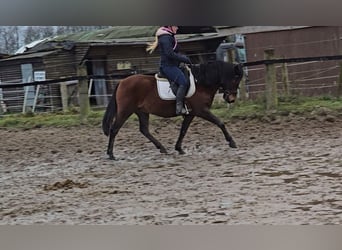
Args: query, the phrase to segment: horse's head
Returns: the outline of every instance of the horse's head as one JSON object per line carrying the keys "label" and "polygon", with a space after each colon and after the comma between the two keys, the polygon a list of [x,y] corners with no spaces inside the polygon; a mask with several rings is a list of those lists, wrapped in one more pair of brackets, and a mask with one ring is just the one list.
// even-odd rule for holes
{"label": "horse's head", "polygon": [[243,69],[241,64],[234,64],[226,62],[220,61],[216,61],[198,65],[193,65],[191,69],[198,83],[204,86],[210,87],[215,85],[216,91],[218,87],[223,93],[223,97],[227,103],[231,103],[235,101],[239,84],[243,76]]}
{"label": "horse's head", "polygon": [[229,103],[233,103],[235,100],[237,95],[238,87],[239,89],[239,84],[243,76],[243,72],[242,65],[240,64],[231,64],[225,63],[222,67],[221,76],[221,84],[220,84],[223,90],[223,97],[225,101]]}

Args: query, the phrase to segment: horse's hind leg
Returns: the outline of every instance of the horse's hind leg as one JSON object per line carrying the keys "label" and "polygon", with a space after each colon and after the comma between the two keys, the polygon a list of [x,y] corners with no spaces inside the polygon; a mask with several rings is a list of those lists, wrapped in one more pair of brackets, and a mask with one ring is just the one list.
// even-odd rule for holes
{"label": "horse's hind leg", "polygon": [[109,159],[114,160],[115,160],[115,158],[113,152],[115,138],[118,132],[122,125],[120,126],[115,122],[112,126],[110,130],[109,137],[108,145],[107,149],[107,153],[109,157]]}
{"label": "horse's hind leg", "polygon": [[182,124],[179,136],[177,142],[175,146],[175,151],[176,149],[179,153],[180,154],[185,154],[185,153],[182,148],[182,142],[185,135],[194,117],[195,116],[188,115],[186,116],[185,116],[183,121]]}
{"label": "horse's hind leg", "polygon": [[155,138],[150,134],[149,129],[149,115],[148,113],[140,112],[136,112],[137,115],[139,119],[140,132],[147,138],[159,149],[161,153],[167,153],[167,152],[163,145]]}
{"label": "horse's hind leg", "polygon": [[128,118],[130,115],[129,116],[128,114],[123,117],[121,116],[117,116],[114,123],[112,125],[110,129],[108,145],[107,150],[107,154],[109,155],[109,159],[114,160],[115,160],[114,153],[113,154],[114,144],[115,138],[120,129],[124,123]]}

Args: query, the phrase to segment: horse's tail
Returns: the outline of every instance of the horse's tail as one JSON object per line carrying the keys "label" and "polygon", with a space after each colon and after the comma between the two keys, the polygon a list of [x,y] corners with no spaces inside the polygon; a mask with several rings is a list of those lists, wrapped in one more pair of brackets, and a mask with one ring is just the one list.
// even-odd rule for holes
{"label": "horse's tail", "polygon": [[102,122],[102,128],[105,135],[108,136],[112,122],[115,116],[117,111],[116,98],[116,94],[117,88],[119,84],[117,84],[114,90],[113,94],[109,103],[107,106]]}

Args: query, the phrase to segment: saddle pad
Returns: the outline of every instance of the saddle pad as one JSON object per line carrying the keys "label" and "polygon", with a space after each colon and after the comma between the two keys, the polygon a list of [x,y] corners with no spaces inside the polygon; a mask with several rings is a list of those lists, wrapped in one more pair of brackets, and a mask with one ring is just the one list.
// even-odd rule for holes
{"label": "saddle pad", "polygon": [[[166,100],[174,100],[177,98],[176,97],[173,93],[172,88],[171,90],[170,84],[168,80],[164,78],[159,78],[156,73],[155,77],[157,82],[157,87],[158,93],[161,99]],[[188,91],[185,97],[188,98],[192,96],[195,92],[195,82],[194,77],[191,71],[192,70],[189,70],[190,76],[189,75],[190,81],[190,86]]]}

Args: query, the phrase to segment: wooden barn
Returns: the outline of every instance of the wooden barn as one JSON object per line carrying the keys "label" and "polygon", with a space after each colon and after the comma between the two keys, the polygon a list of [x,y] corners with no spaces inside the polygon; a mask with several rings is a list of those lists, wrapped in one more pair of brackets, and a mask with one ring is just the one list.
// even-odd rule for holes
{"label": "wooden barn", "polygon": [[[88,75],[118,75],[117,79],[113,78],[109,81],[102,79],[91,80],[90,88],[91,104],[99,106],[105,106],[112,91],[113,84],[119,79],[121,75],[136,73],[153,73],[158,71],[159,57],[158,52],[148,54],[145,50],[147,43],[153,41],[155,32],[159,26],[120,26],[107,29],[60,36],[43,40],[33,46],[28,46],[22,53],[0,60],[0,79],[2,83],[17,83],[43,80],[60,79],[67,77],[77,76],[79,68],[83,64]],[[219,34],[216,28],[211,26],[181,26],[177,36],[181,52],[188,55],[194,63],[215,60],[215,52],[220,43],[225,39],[225,35]],[[60,109],[62,105],[60,84],[42,85],[37,94],[37,87],[3,89],[3,98],[6,102],[9,111],[17,112],[23,110],[23,105],[32,106],[32,101],[42,102],[44,107],[50,110]],[[69,82],[71,87],[76,82]],[[69,92],[73,92],[72,87]]]}
{"label": "wooden barn", "polygon": [[[342,38],[342,27],[336,26],[323,26],[277,27],[267,26],[267,29],[253,27],[253,29],[244,28],[240,28],[240,33],[243,33],[245,38],[245,45],[248,62],[263,60],[265,56],[265,49],[274,49],[274,56],[276,59],[285,58],[320,57],[327,56],[340,55],[342,47],[341,36]],[[336,92],[339,79],[340,69],[340,61],[314,61],[280,64],[276,64],[277,83],[279,92],[283,93],[288,90],[287,94],[294,95],[314,96],[315,95],[332,95]],[[248,89],[251,97],[259,96],[264,93],[265,87],[265,65],[258,65],[248,68]]]}
{"label": "wooden barn", "polygon": [[[74,58],[70,52],[59,49],[55,50],[20,54],[1,60],[0,61],[0,77],[1,83],[7,83],[20,84],[39,80],[54,79],[61,77],[61,72],[65,75],[74,75],[75,70],[71,67],[65,67],[65,64],[72,62]],[[6,103],[7,111],[12,112],[25,111],[26,106],[28,107],[32,107],[37,91],[35,86],[28,86],[26,87],[19,87],[2,89],[2,97]],[[39,93],[40,97],[38,105],[42,107],[45,110],[54,110],[54,107],[60,106],[59,89],[59,85],[46,85],[40,86]]]}

